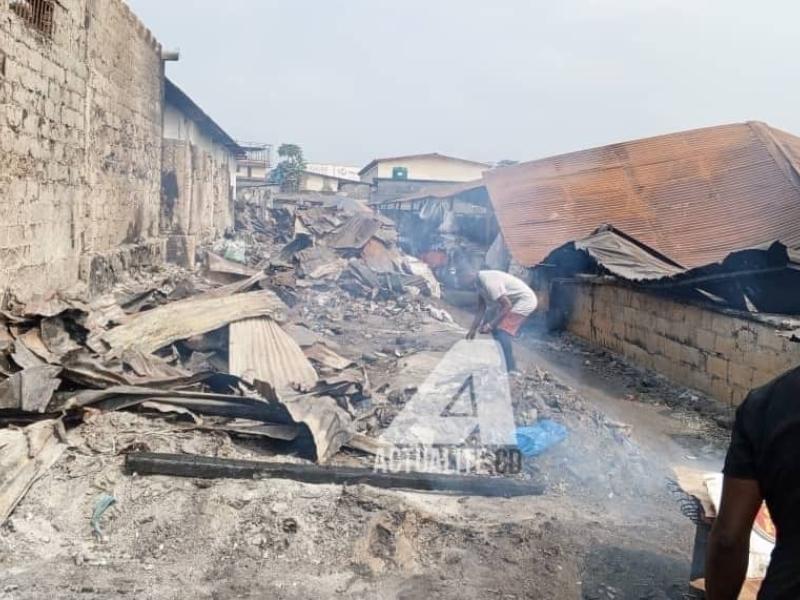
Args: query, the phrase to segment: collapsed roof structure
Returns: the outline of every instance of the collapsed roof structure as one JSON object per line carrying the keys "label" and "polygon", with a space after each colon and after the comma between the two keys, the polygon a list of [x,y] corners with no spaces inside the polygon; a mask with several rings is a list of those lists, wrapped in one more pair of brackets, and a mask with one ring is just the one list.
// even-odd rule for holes
{"label": "collapsed roof structure", "polygon": [[509,250],[518,263],[529,267],[540,263],[553,249],[572,240],[582,239],[606,222],[687,269],[721,261],[729,252],[778,240],[793,248],[800,244],[800,138],[757,122],[746,122],[675,133],[555,156],[486,172],[483,177]]}
{"label": "collapsed roof structure", "polygon": [[567,243],[552,251],[539,266],[550,277],[570,277],[580,274],[611,275],[618,279],[641,289],[674,297],[741,311],[790,315],[800,314],[800,253],[777,241],[731,252],[722,260],[693,268],[686,269],[621,231],[609,226],[603,226],[585,238]]}

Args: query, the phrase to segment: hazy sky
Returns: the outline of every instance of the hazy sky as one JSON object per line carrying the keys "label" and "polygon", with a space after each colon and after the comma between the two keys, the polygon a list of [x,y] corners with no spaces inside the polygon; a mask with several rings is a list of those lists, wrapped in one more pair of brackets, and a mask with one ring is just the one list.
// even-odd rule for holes
{"label": "hazy sky", "polygon": [[373,157],[434,151],[479,160],[530,159],[608,143],[684,129],[754,119],[800,134],[800,83],[798,77],[800,2],[789,0],[493,0],[127,0],[167,49],[181,49],[181,61],[167,64],[167,74],[235,138],[273,143],[290,142],[301,144],[309,161],[362,165]]}

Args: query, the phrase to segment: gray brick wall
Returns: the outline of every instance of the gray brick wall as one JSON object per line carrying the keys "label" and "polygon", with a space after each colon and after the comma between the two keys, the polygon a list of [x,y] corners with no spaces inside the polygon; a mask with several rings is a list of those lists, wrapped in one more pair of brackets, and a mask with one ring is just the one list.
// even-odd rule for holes
{"label": "gray brick wall", "polygon": [[9,9],[9,0],[0,0],[0,213],[0,289],[10,288],[21,296],[74,284],[79,278],[81,258],[87,255],[117,253],[120,246],[149,240],[158,234],[159,187],[162,95],[160,47],[122,0],[63,0],[54,7],[54,31],[50,39]]}
{"label": "gray brick wall", "polygon": [[557,281],[552,296],[567,304],[567,329],[579,336],[631,359],[644,367],[655,370],[676,381],[702,391],[725,403],[739,405],[749,390],[800,364],[800,344],[789,341],[779,335],[776,329],[765,324],[680,303],[608,283]]}

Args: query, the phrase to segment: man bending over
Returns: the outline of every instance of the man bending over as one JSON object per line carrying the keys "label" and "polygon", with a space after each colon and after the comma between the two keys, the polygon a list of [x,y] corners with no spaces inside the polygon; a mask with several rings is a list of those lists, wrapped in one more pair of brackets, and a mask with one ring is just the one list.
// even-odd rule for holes
{"label": "man bending over", "polygon": [[[491,270],[482,270],[477,272],[473,270],[464,274],[465,283],[476,286],[479,297],[478,311],[466,337],[470,340],[474,338],[477,332],[490,333],[501,346],[504,355],[507,371],[518,372],[513,354],[512,340],[517,334],[524,321],[534,312],[537,306],[536,294],[520,279],[503,271]],[[487,312],[488,307],[494,309]]]}

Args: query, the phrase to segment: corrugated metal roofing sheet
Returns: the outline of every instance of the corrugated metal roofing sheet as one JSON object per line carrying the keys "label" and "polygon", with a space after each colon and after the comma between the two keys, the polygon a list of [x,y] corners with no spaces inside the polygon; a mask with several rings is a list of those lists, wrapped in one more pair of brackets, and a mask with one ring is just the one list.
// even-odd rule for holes
{"label": "corrugated metal roofing sheet", "polygon": [[631,238],[622,232],[613,228],[603,227],[589,237],[573,242],[574,248],[585,252],[607,271],[619,277],[633,281],[655,279],[671,276],[685,271],[682,267],[669,261],[646,246],[641,245],[637,240]]}
{"label": "corrugated metal roofing sheet", "polygon": [[800,245],[800,138],[754,122],[699,129],[617,144],[538,160],[487,172],[483,175],[505,240],[515,260],[526,266],[536,265],[556,246],[587,236],[599,225],[607,222],[685,266],[693,267],[721,260],[729,251],[778,239],[790,246]]}
{"label": "corrugated metal roofing sheet", "polygon": [[300,347],[276,322],[269,318],[253,318],[231,323],[229,330],[229,373],[239,376],[248,381],[259,380],[270,384],[279,391],[291,388],[292,384],[314,385],[317,380],[317,374]]}

